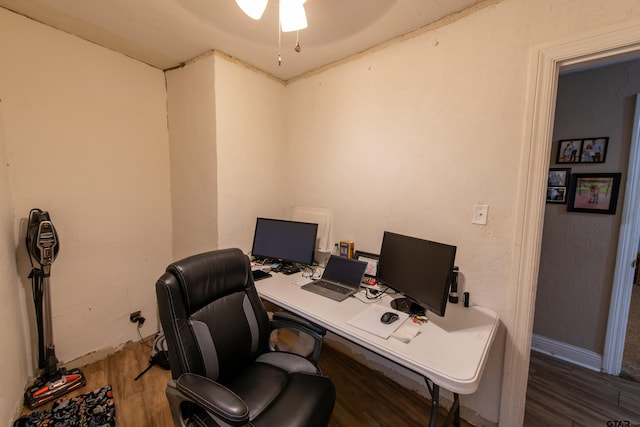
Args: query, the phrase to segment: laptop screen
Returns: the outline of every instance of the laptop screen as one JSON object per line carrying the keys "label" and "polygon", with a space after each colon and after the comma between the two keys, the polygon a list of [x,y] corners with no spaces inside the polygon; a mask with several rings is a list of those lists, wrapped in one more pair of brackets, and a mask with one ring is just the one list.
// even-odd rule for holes
{"label": "laptop screen", "polygon": [[359,286],[367,266],[367,262],[363,262],[353,259],[332,255],[329,260],[322,276],[323,279],[342,283],[353,286]]}

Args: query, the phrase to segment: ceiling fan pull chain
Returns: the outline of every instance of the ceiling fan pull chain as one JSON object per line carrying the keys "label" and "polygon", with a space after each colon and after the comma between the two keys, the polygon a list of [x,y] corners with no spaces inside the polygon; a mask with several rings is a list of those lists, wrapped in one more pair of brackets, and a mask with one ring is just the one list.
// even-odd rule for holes
{"label": "ceiling fan pull chain", "polygon": [[280,19],[279,17],[278,22],[278,64],[280,67],[282,62],[281,53],[281,37],[282,33]]}

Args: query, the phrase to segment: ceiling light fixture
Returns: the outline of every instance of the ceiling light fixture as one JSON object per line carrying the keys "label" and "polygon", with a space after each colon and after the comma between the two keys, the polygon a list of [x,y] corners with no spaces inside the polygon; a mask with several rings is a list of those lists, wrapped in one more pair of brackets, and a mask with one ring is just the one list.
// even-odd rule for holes
{"label": "ceiling light fixture", "polygon": [[279,16],[280,18],[280,25],[283,32],[289,32],[301,30],[307,28],[308,24],[304,7],[305,0],[280,0]]}
{"label": "ceiling light fixture", "polygon": [[[297,31],[307,28],[308,24],[304,7],[306,0],[279,0],[278,47],[278,64],[281,65],[282,61],[280,52],[281,44],[281,33]],[[242,11],[254,20],[260,20],[267,6],[268,0],[235,0]],[[296,37],[296,44],[294,49],[297,53],[301,51],[298,37]]]}
{"label": "ceiling light fixture", "polygon": [[244,13],[250,17],[255,20],[259,20],[262,16],[267,6],[268,0],[236,0],[237,4]]}
{"label": "ceiling light fixture", "polygon": [[[289,32],[301,30],[308,26],[304,4],[307,0],[279,0],[279,19],[282,32]],[[260,20],[267,6],[268,0],[236,0],[236,3],[245,14],[255,20]]]}

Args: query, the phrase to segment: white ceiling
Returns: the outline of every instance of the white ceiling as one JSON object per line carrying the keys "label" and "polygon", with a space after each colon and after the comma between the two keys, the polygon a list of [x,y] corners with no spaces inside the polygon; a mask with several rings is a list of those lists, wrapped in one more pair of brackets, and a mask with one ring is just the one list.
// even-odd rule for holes
{"label": "white ceiling", "polygon": [[0,6],[43,23],[127,55],[161,69],[172,68],[210,50],[220,50],[281,79],[286,80],[347,57],[424,26],[453,13],[466,9],[481,0],[308,0],[305,5],[309,26],[298,34],[301,52],[295,53],[296,33],[283,33],[281,47],[282,64],[278,65],[278,35],[277,0],[270,0],[262,19],[256,22],[245,15],[237,6],[234,0],[0,0]]}

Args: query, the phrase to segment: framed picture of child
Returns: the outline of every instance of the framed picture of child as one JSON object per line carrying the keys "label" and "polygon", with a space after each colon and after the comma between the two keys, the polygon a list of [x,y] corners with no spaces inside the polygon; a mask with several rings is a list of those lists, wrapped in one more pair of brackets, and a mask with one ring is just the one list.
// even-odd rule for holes
{"label": "framed picture of child", "polygon": [[621,177],[620,173],[582,173],[578,174],[572,174],[569,190],[567,210],[571,212],[580,212],[610,214],[615,214]]}

